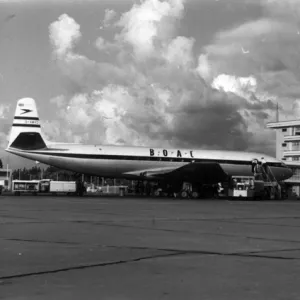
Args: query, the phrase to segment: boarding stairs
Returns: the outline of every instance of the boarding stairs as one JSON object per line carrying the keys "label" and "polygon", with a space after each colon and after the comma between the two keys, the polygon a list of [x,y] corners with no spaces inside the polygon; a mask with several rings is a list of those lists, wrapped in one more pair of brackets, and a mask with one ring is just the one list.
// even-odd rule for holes
{"label": "boarding stairs", "polygon": [[281,199],[281,187],[279,183],[276,179],[270,167],[266,164],[259,166],[259,172],[264,182],[264,185],[266,189],[267,187],[271,200],[274,196],[275,199]]}

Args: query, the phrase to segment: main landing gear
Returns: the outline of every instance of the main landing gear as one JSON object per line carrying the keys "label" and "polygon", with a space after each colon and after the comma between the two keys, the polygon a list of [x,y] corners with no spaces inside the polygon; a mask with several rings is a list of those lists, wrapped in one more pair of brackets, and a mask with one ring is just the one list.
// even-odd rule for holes
{"label": "main landing gear", "polygon": [[[155,190],[154,195],[154,196],[158,197],[159,196],[166,196],[174,198],[187,199],[207,199],[218,198],[219,195],[218,190],[218,186],[216,185],[194,185],[187,183],[183,183],[183,184],[175,186],[173,185],[169,185],[164,187],[160,187]],[[177,188],[181,186],[179,189]]]}

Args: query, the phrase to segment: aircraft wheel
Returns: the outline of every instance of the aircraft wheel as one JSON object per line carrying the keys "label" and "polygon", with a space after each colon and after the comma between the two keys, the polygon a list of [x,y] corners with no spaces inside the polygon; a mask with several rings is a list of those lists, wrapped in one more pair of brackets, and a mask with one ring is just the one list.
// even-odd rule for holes
{"label": "aircraft wheel", "polygon": [[155,198],[156,197],[159,197],[160,195],[160,191],[158,190],[157,189],[154,193]]}
{"label": "aircraft wheel", "polygon": [[188,193],[186,191],[182,191],[180,195],[182,196],[180,197],[186,199],[188,197]]}
{"label": "aircraft wheel", "polygon": [[192,198],[195,199],[199,198],[199,193],[197,192],[192,192]]}
{"label": "aircraft wheel", "polygon": [[270,200],[271,196],[270,198],[270,193],[266,188],[264,195],[264,200]]}

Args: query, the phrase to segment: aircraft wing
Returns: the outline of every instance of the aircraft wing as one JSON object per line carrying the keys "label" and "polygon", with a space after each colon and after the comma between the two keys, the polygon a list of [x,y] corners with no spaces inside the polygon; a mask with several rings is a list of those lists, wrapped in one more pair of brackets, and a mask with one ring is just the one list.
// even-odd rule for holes
{"label": "aircraft wing", "polygon": [[134,174],[136,175],[140,175],[146,178],[153,179],[164,179],[173,181],[185,181],[195,183],[213,183],[222,182],[227,179],[228,175],[222,168],[219,163],[211,162],[197,162],[193,163],[190,163],[180,167],[165,168],[151,169],[147,169]]}
{"label": "aircraft wing", "polygon": [[176,169],[169,173],[165,174],[166,178],[173,180],[179,180],[196,183],[196,182],[203,183],[211,183],[222,182],[226,180],[228,176],[228,174],[224,172],[222,168],[219,163],[211,162],[198,162],[194,163],[191,163]]}

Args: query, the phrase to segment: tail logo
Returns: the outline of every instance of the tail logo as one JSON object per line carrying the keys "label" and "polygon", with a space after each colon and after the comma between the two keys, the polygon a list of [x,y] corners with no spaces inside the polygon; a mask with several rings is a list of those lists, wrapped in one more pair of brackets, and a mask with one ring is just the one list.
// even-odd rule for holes
{"label": "tail logo", "polygon": [[21,115],[31,112],[33,111],[29,109],[22,109],[23,113]]}

